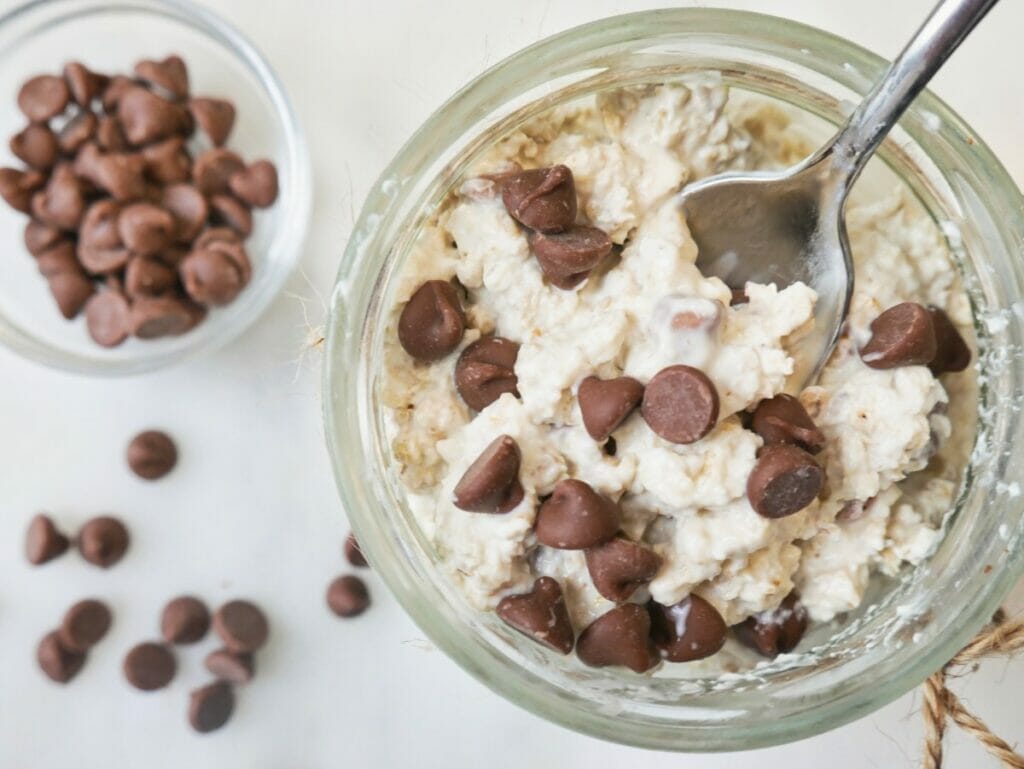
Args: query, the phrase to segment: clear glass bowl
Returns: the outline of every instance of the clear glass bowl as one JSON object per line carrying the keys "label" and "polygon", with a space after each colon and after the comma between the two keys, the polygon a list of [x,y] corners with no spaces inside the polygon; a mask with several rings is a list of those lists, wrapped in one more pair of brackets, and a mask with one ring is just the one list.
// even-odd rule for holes
{"label": "clear glass bowl", "polygon": [[[237,107],[237,121],[228,145],[248,161],[266,157],[278,165],[280,196],[273,207],[254,213],[255,230],[246,245],[254,265],[252,282],[230,306],[214,311],[194,330],[182,336],[149,341],[130,339],[115,349],[100,348],[89,337],[82,318],[70,323],[62,318],[21,239],[26,217],[0,204],[0,243],[5,253],[3,285],[0,289],[0,341],[24,356],[51,366],[92,375],[123,375],[150,371],[222,345],[239,334],[266,309],[285,283],[301,254],[311,206],[311,174],[306,144],[292,108],[276,75],[249,41],[218,16],[185,0],[38,0],[19,7],[0,18],[0,133],[5,137],[21,129],[25,121],[14,101],[21,83],[34,74],[59,71],[67,61],[78,60],[99,71],[129,74],[135,60],[179,53],[188,63],[193,93],[230,98]],[[0,165],[22,166],[7,150],[5,140]]]}
{"label": "clear glass bowl", "polygon": [[390,458],[379,391],[384,333],[396,275],[422,224],[478,152],[513,127],[556,104],[601,89],[716,70],[732,87],[778,99],[835,126],[882,72],[887,62],[847,41],[787,20],[740,12],[681,8],[606,19],[540,42],[489,70],[437,111],[398,154],[368,198],[342,261],[331,307],[325,385],[326,429],[341,495],[363,549],[403,606],[431,639],[463,667],[501,695],[543,717],[602,738],[649,748],[697,751],[746,749],[801,739],[866,715],[921,683],[985,623],[1024,569],[1024,498],[1013,481],[1023,476],[1024,443],[1021,439],[1022,325],[1012,313],[1024,291],[1024,199],[998,161],[962,120],[932,94],[922,94],[882,150],[881,161],[908,184],[947,233],[973,303],[981,351],[978,435],[961,494],[947,517],[947,535],[928,562],[876,590],[846,625],[820,627],[805,640],[800,654],[763,664],[750,675],[715,676],[674,666],[650,678],[612,669],[593,669],[549,653],[487,614],[471,609],[436,566],[436,554],[417,526]]}

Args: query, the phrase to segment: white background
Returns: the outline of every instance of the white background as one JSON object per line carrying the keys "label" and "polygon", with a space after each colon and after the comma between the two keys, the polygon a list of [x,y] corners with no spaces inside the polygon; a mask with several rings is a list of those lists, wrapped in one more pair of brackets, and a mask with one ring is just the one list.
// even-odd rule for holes
{"label": "white background", "polygon": [[[919,699],[912,695],[853,725],[799,744],[746,754],[683,757],[636,751],[574,734],[542,721],[495,696],[429,646],[371,573],[374,609],[355,622],[336,621],[322,606],[327,581],[347,569],[339,550],[346,528],[324,450],[319,409],[319,352],[302,350],[323,318],[323,302],[359,203],[376,175],[415,127],[447,96],[485,67],[538,38],[598,17],[659,5],[641,0],[449,0],[425,3],[414,0],[214,0],[211,4],[253,39],[282,77],[308,133],[316,172],[315,218],[302,265],[287,290],[241,341],[218,354],[151,376],[112,382],[71,377],[30,365],[0,349],[0,757],[0,767],[303,769],[399,767],[680,767],[719,769],[747,766],[801,768],[915,767],[919,759]],[[179,654],[180,674],[168,691],[146,695],[130,689],[119,672],[121,656],[132,643],[153,637],[164,600],[186,590],[216,602],[242,594],[264,605],[273,622],[273,637],[228,729],[207,737],[192,735],[185,723],[186,692],[206,679],[200,660],[213,643]],[[940,75],[934,87],[991,143],[1020,183],[1024,181],[1024,98],[1020,30],[1024,28],[1024,2],[1004,0]],[[929,8],[932,0],[768,0],[719,4],[781,14],[829,29],[892,56]],[[23,526],[36,509],[49,509],[70,528],[99,511],[114,511],[130,523],[134,539],[129,557],[111,573],[99,573],[71,555],[35,571],[21,557]],[[33,663],[35,643],[73,600],[87,595],[104,596],[117,611],[116,625],[74,684],[63,689],[45,681]],[[996,729],[1012,739],[1024,739],[1024,662],[992,662],[955,686]],[[157,485],[136,481],[123,466],[123,446],[136,429],[163,425],[179,440],[183,460],[173,475]],[[996,766],[966,739],[954,733],[949,768]]]}

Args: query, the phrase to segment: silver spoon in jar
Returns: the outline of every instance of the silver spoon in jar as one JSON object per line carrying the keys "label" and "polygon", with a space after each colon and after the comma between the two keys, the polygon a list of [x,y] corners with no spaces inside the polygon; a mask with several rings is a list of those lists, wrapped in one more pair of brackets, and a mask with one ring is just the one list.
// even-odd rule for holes
{"label": "silver spoon in jar", "polygon": [[776,284],[780,289],[800,280],[818,292],[814,329],[798,345],[794,375],[790,380],[797,390],[817,376],[836,345],[847,314],[854,285],[853,267],[844,219],[844,202],[862,168],[911,102],[997,0],[942,0],[892,65],[834,137],[826,145],[798,165],[781,172],[725,173],[693,183],[682,190],[680,201],[688,226],[698,248],[698,265],[704,274],[717,276],[733,288],[742,288],[747,281]]}

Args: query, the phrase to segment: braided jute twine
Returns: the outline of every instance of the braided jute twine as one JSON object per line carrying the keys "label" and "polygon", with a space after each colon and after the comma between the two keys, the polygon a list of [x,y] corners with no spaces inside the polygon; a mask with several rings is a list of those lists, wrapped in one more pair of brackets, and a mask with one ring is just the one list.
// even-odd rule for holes
{"label": "braided jute twine", "polygon": [[1024,755],[1014,750],[1012,746],[991,731],[983,721],[968,710],[958,696],[947,688],[947,676],[952,677],[954,669],[974,665],[983,658],[996,655],[1010,655],[1024,649],[1024,616],[1009,620],[1003,610],[999,610],[987,626],[940,670],[929,677],[923,686],[924,704],[922,710],[924,719],[925,745],[922,769],[943,769],[943,740],[947,721],[951,721],[979,741],[988,752],[1000,761],[1004,769],[1024,769]]}

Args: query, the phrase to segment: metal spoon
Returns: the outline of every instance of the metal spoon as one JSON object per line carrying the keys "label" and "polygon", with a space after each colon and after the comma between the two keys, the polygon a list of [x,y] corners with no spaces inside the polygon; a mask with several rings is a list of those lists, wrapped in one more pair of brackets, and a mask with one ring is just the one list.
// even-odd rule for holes
{"label": "metal spoon", "polygon": [[699,250],[698,265],[705,274],[716,275],[733,288],[742,288],[747,281],[776,284],[780,288],[801,280],[818,292],[814,327],[793,352],[797,362],[790,387],[797,391],[816,377],[834,349],[847,313],[854,284],[853,267],[844,219],[844,204],[850,189],[865,164],[911,102],[997,0],[942,0],[893,64],[835,136],[811,157],[783,172],[726,173],[688,185],[681,193],[681,206]]}

